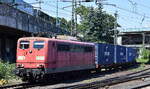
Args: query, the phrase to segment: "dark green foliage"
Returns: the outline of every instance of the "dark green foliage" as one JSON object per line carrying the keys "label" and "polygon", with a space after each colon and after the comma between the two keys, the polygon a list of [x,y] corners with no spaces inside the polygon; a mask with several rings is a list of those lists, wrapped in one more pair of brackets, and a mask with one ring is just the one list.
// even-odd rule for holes
{"label": "dark green foliage", "polygon": [[60,20],[60,27],[65,30],[69,32],[70,32],[71,24],[71,22],[66,20],[65,18],[60,18],[59,22]]}
{"label": "dark green foliage", "polygon": [[[71,27],[71,21],[68,21],[64,18],[58,18],[58,25],[61,29],[62,31],[60,32],[66,32],[66,30],[69,34]],[[50,21],[51,23],[52,24],[56,26],[56,18],[55,17],[51,17]],[[54,30],[56,30],[55,28]]]}
{"label": "dark green foliage", "polygon": [[113,30],[115,22],[115,18],[111,15],[107,14],[104,10],[103,12],[101,7],[96,8],[92,7],[90,7],[80,6],[80,7],[76,9],[76,11],[81,18],[81,23],[82,24],[78,25],[78,31],[82,37],[81,39],[85,40],[83,41],[99,42],[113,43],[113,36],[114,32]]}

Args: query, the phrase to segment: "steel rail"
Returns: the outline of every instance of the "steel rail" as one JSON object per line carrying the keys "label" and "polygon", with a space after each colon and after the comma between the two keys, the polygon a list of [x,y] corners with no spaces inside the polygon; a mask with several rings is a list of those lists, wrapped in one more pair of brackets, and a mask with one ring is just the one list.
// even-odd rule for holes
{"label": "steel rail", "polygon": [[[103,80],[99,81],[97,81],[89,83],[77,85],[69,86],[61,87],[58,89],[63,89],[61,88],[66,89],[83,89],[87,88],[85,89],[90,88],[90,89],[94,88],[97,88],[102,87],[109,86],[125,82],[136,80],[143,78],[150,77],[150,68],[149,68],[136,72],[124,75],[116,77]],[[48,82],[46,83],[39,83],[41,84],[37,83],[34,84],[30,83],[23,83],[11,85],[0,86],[0,88],[5,89],[12,88],[10,89],[15,88],[19,88],[17,87],[21,88],[19,87],[24,88],[35,87],[40,85],[44,86],[42,85],[50,85],[52,84]]]}
{"label": "steel rail", "polygon": [[117,77],[104,80],[94,82],[82,84],[70,86],[64,87],[61,88],[66,89],[94,89],[102,87],[104,87],[108,86],[106,87],[111,86],[117,84],[123,83],[135,80],[140,80],[144,78],[150,77],[150,69],[149,68],[147,69],[133,73],[122,76]]}

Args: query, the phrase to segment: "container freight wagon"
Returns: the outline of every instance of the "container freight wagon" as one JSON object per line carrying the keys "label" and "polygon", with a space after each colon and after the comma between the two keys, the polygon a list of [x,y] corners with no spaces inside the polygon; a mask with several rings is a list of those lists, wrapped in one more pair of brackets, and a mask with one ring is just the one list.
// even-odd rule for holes
{"label": "container freight wagon", "polygon": [[127,62],[130,63],[135,63],[137,61],[135,60],[138,56],[138,54],[136,49],[130,47],[126,48],[127,50],[127,60],[128,58]]}
{"label": "container freight wagon", "polygon": [[95,44],[96,55],[96,59],[94,60],[96,60],[96,64],[101,68],[110,67],[115,63],[114,54],[114,45],[100,43],[96,43],[98,44]]}
{"label": "container freight wagon", "polygon": [[95,58],[96,62],[95,60],[96,66],[97,64],[99,68],[110,68],[114,67],[125,66],[129,64],[135,63],[135,60],[137,56],[137,52],[136,49],[131,48],[123,46],[118,45],[114,45],[101,43],[96,43],[95,46]]}
{"label": "container freight wagon", "polygon": [[[116,62],[117,64],[121,64],[126,63],[128,59],[127,60],[126,53],[126,48],[128,47],[118,45],[114,45],[114,46],[116,50]],[[115,54],[115,53],[114,52],[114,54]]]}

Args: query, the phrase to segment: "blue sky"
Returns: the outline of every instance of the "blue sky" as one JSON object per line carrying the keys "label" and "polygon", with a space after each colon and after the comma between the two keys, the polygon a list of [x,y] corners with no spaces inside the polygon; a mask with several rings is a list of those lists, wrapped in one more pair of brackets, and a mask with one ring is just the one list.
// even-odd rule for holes
{"label": "blue sky", "polygon": [[[119,8],[114,7],[110,5],[105,5],[103,6],[104,10],[105,11],[110,14],[114,15],[115,12],[118,11],[118,22],[122,27],[123,28],[137,28],[146,27],[150,27],[150,8],[149,3],[150,5],[150,0],[107,0],[102,3],[105,3],[114,4]],[[52,16],[56,16],[56,4],[57,0],[42,0],[45,2],[42,5],[42,10],[48,14]],[[71,2],[59,2],[59,17],[63,17],[69,20],[70,18],[71,20],[71,6],[70,8],[66,8],[65,10],[62,9],[63,7],[71,5]],[[82,5],[91,6],[96,6],[94,2],[90,3],[82,3]],[[36,0],[23,0],[30,3],[36,2]],[[34,6],[38,7],[38,4],[34,4]]]}

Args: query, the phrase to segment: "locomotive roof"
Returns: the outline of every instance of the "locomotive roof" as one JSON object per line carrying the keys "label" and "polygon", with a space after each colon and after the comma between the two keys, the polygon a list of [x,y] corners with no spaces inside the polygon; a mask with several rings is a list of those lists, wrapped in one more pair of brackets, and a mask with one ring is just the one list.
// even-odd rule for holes
{"label": "locomotive roof", "polygon": [[19,41],[22,40],[40,40],[51,41],[64,42],[70,43],[81,44],[90,45],[94,45],[94,43],[82,42],[77,41],[65,40],[55,39],[51,38],[39,37],[22,37],[24,38],[20,38]]}

